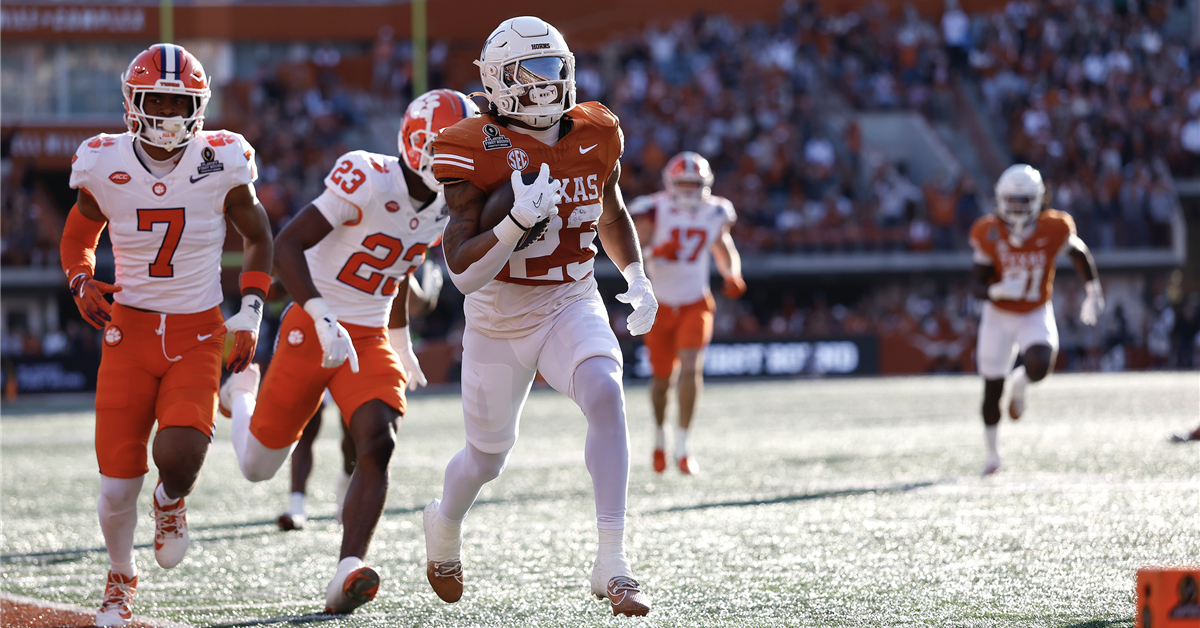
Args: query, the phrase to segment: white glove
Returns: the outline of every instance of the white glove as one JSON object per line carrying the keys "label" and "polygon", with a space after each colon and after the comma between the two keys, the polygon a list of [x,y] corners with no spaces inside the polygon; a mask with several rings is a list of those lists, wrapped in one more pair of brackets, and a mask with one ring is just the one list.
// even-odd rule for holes
{"label": "white glove", "polygon": [[1090,326],[1096,324],[1099,318],[1099,314],[1104,310],[1105,304],[1099,279],[1093,279],[1085,284],[1085,288],[1086,296],[1081,305],[1080,318],[1081,322]]}
{"label": "white glove", "polygon": [[352,342],[346,329],[338,323],[336,316],[332,313],[323,298],[318,297],[309,299],[302,308],[312,317],[319,342],[323,351],[322,368],[338,368],[349,359],[352,373],[357,373],[359,369],[358,357]]}
{"label": "white glove", "polygon": [[989,286],[987,291],[989,299],[993,301],[1018,301],[1024,298],[1026,290],[1026,283],[1027,277],[1005,277],[1000,281]]}
{"label": "white glove", "polygon": [[437,262],[431,260],[424,263],[422,267],[423,273],[420,283],[421,289],[427,299],[435,304],[439,295],[444,282],[444,276],[440,266]]}
{"label": "white glove", "polygon": [[514,204],[509,213],[522,229],[527,230],[543,219],[557,214],[557,204],[562,188],[562,181],[551,178],[549,164],[542,162],[537,179],[527,187],[523,182],[521,172],[514,170],[511,177],[511,182],[514,193]]}
{"label": "white glove", "polygon": [[658,308],[658,303],[654,295],[651,283],[644,273],[641,262],[633,262],[621,271],[628,284],[628,290],[616,296],[617,301],[633,305],[634,311],[627,319],[628,330],[631,335],[636,336],[647,333],[653,326]]}
{"label": "white glove", "polygon": [[259,331],[263,315],[263,299],[253,294],[247,294],[242,297],[241,310],[235,315],[225,320],[224,328],[227,332],[250,331],[257,335]]}
{"label": "white glove", "polygon": [[408,327],[389,328],[389,341],[391,346],[396,352],[407,377],[407,385],[406,389],[410,390],[422,386],[427,386],[427,380],[421,368],[417,357],[414,352]]}

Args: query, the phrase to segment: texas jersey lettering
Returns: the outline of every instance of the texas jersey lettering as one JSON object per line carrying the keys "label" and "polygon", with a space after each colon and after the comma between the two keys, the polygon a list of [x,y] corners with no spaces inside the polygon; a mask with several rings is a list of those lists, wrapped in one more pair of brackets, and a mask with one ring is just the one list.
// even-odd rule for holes
{"label": "texas jersey lettering", "polygon": [[1056,258],[1075,231],[1075,225],[1069,213],[1048,209],[1039,215],[1034,232],[1018,247],[1012,246],[1006,224],[994,215],[982,216],[975,221],[970,232],[970,243],[975,252],[975,263],[994,266],[995,272],[989,284],[1003,280],[1026,285],[1026,292],[1021,300],[995,300],[994,305],[1003,310],[1022,313],[1031,311],[1048,301],[1052,295],[1056,266]]}
{"label": "texas jersey lettering", "polygon": [[221,255],[225,237],[224,200],[230,189],[253,182],[257,177],[253,149],[241,135],[225,131],[200,131],[186,148],[173,172],[160,179],[150,174],[135,155],[133,133],[97,135],[82,144],[73,158],[70,187],[84,190],[93,197],[108,221],[108,229],[115,253],[116,284],[124,289],[113,295],[116,303],[167,314],[188,314],[204,311],[220,304],[223,300],[220,281]]}
{"label": "texas jersey lettering", "polygon": [[398,283],[420,266],[428,249],[438,244],[448,216],[444,199],[437,193],[423,205],[411,198],[404,177],[403,166],[397,157],[354,151],[341,156],[325,180],[326,192],[312,202],[333,227],[333,231],[305,253],[314,284],[341,321],[374,328],[387,327],[392,302],[398,290]]}
{"label": "texas jersey lettering", "polygon": [[711,247],[722,235],[724,227],[736,220],[736,214],[731,202],[722,197],[710,196],[693,209],[681,207],[672,200],[669,193],[662,191],[636,199],[628,208],[632,215],[648,215],[653,219],[654,229],[650,240],[641,244],[654,249],[669,251],[664,255],[651,255],[646,258],[646,271],[654,285],[655,295],[661,305],[680,306],[695,303],[709,294],[709,263]]}
{"label": "texas jersey lettering", "polygon": [[[549,164],[551,176],[565,183],[557,212],[542,237],[522,251],[514,251],[494,281],[466,297],[467,322],[494,337],[525,334],[542,318],[580,298],[588,297],[596,290],[593,272],[595,254],[596,222],[602,212],[604,186],[623,152],[623,137],[616,116],[598,102],[581,103],[561,122],[571,128],[553,147],[499,125],[489,116],[467,119],[442,132],[435,142],[434,176],[443,181],[467,180],[489,194],[510,182],[512,171],[537,173],[542,162]],[[544,287],[553,289],[530,292],[525,287]]]}

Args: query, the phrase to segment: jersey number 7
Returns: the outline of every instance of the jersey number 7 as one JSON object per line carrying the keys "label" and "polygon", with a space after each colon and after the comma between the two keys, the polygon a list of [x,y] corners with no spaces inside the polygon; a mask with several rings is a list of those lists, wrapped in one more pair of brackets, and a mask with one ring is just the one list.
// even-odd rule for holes
{"label": "jersey number 7", "polygon": [[170,208],[166,209],[137,209],[138,231],[154,231],[154,225],[161,224],[167,225],[162,243],[153,262],[149,264],[149,276],[156,278],[169,278],[174,276],[172,260],[181,239],[186,220],[184,208]]}

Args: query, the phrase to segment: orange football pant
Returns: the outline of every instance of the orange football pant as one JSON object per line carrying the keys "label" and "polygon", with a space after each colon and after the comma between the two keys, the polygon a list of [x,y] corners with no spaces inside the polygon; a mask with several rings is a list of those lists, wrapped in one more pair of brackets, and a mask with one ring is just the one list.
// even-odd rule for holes
{"label": "orange football pant", "polygon": [[265,446],[272,449],[284,448],[299,440],[304,428],[320,405],[326,388],[330,390],[345,423],[349,427],[353,412],[370,400],[379,399],[403,415],[406,409],[404,390],[407,379],[396,354],[389,344],[387,328],[375,328],[342,323],[349,333],[358,356],[359,372],[354,374],[348,361],[338,368],[328,369],[321,366],[323,354],[311,317],[301,307],[288,306],[281,321],[275,351],[259,392],[249,431]]}
{"label": "orange football pant", "polygon": [[711,341],[713,330],[713,314],[715,310],[715,302],[711,294],[702,299],[689,305],[677,306],[660,305],[653,327],[644,337],[644,343],[650,353],[650,360],[655,378],[663,379],[669,378],[679,362],[678,357],[680,349],[701,349],[707,346]]}
{"label": "orange football pant", "polygon": [[97,381],[95,442],[100,471],[104,476],[127,479],[147,474],[147,444],[156,420],[159,430],[168,427],[192,427],[212,437],[215,411],[220,380],[223,337],[211,334],[225,322],[219,308],[192,314],[164,315],[114,304],[111,320],[104,329],[104,343]]}

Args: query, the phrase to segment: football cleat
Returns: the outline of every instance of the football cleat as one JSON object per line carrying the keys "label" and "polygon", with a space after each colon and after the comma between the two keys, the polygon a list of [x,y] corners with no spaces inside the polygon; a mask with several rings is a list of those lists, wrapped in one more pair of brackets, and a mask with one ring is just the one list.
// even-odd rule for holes
{"label": "football cleat", "polygon": [[427,578],[431,586],[440,599],[448,603],[456,602],[462,597],[464,580],[461,559],[461,530],[456,531],[449,529],[438,521],[440,500],[435,499],[424,509],[423,520],[427,552]]}
{"label": "football cleat", "polygon": [[277,518],[277,524],[281,531],[285,531],[302,530],[306,523],[306,515],[298,513],[297,514],[285,512]]}
{"label": "football cleat", "polygon": [[653,468],[656,473],[663,473],[667,467],[665,452],[662,448],[656,448],[653,453]]}
{"label": "football cleat", "polygon": [[186,508],[184,498],[180,498],[175,504],[165,507],[159,505],[156,494],[153,499],[153,507],[151,515],[155,520],[156,529],[154,546],[156,559],[159,565],[164,568],[171,568],[175,566],[182,560],[190,542],[190,537],[186,520]]}
{"label": "football cleat", "polygon": [[631,569],[626,558],[622,553],[597,558],[591,576],[591,591],[599,599],[611,601],[613,615],[644,616],[649,613],[651,606],[649,597],[641,591],[639,583],[633,578]]}
{"label": "football cleat", "polygon": [[340,565],[338,571],[327,587],[327,604],[324,612],[334,614],[349,614],[359,607],[373,600],[377,593],[380,582],[380,578],[376,571],[369,567],[363,566],[355,568],[351,564],[344,567]]}
{"label": "football cleat", "polygon": [[699,471],[699,466],[694,457],[690,455],[686,455],[676,461],[681,473],[687,475],[697,474]]}
{"label": "football cleat", "polygon": [[1020,366],[1014,370],[1012,380],[1012,387],[1009,408],[1009,414],[1012,420],[1019,420],[1025,410],[1026,404],[1026,392],[1028,380],[1025,376],[1025,366]]}
{"label": "football cleat", "polygon": [[1190,432],[1185,430],[1179,430],[1181,431],[1172,432],[1169,436],[1169,441],[1175,443],[1180,443],[1192,441],[1200,441],[1200,430]]}
{"label": "football cleat", "polygon": [[989,454],[985,460],[985,464],[981,473],[981,477],[986,477],[997,472],[1001,465],[1001,459],[999,455],[995,455]]}
{"label": "football cleat", "polygon": [[109,570],[107,577],[107,582],[102,603],[96,615],[95,626],[100,627],[127,626],[132,619],[131,606],[136,593],[138,576],[125,576]]}
{"label": "football cleat", "polygon": [[236,393],[247,392],[253,395],[257,394],[261,377],[261,371],[259,366],[252,362],[241,373],[232,373],[219,388],[218,401],[219,412],[226,418],[232,418],[232,400]]}

